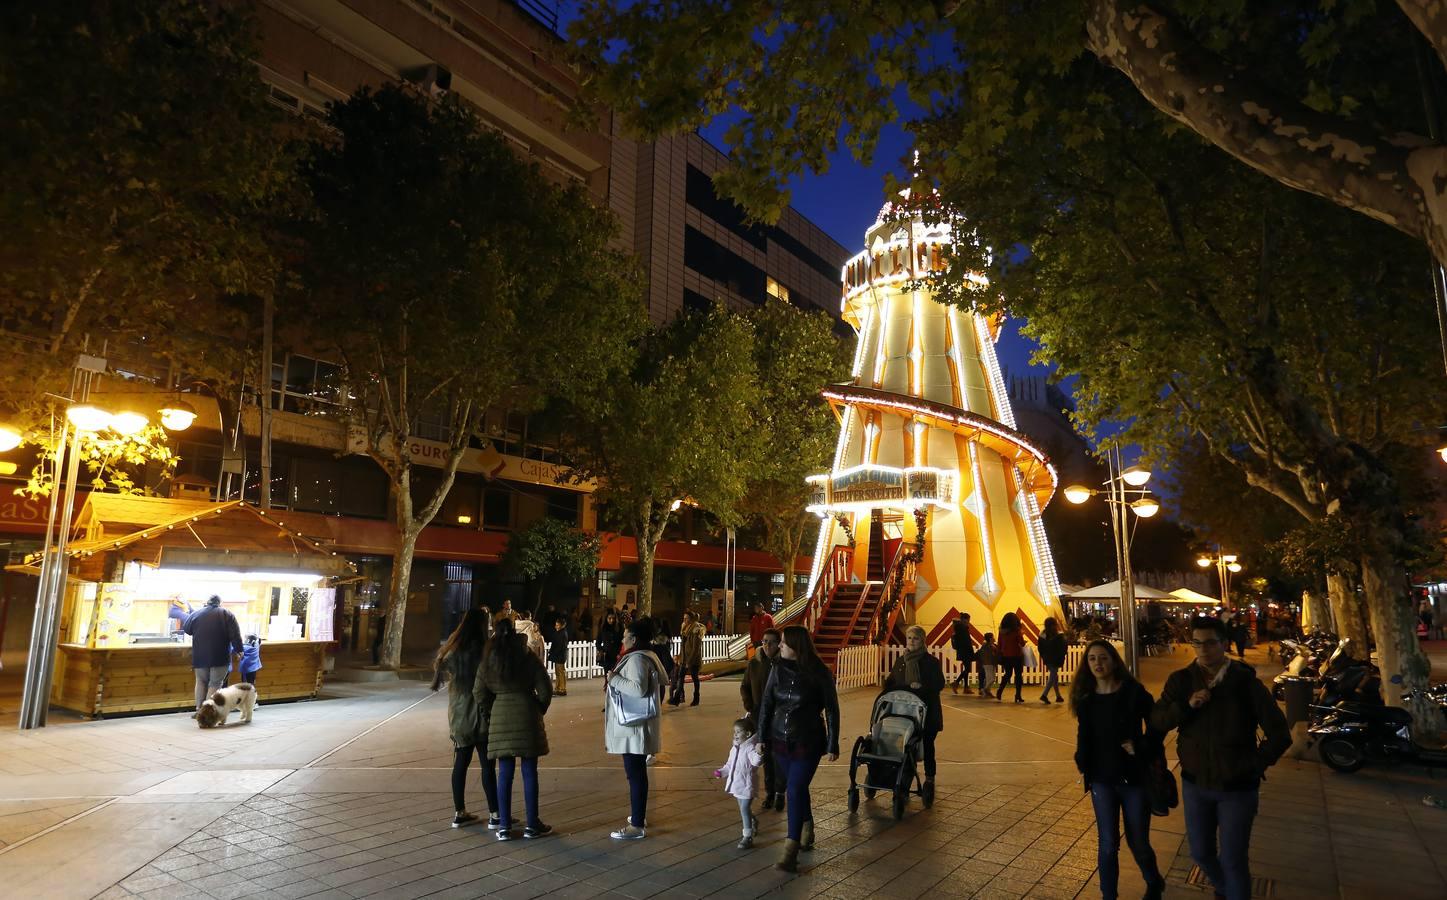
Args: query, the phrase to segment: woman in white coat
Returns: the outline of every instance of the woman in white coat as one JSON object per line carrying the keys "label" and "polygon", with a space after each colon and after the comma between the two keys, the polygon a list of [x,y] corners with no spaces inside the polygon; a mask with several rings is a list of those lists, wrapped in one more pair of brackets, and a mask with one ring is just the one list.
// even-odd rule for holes
{"label": "woman in white coat", "polygon": [[[621,755],[630,788],[631,814],[628,823],[622,828],[612,832],[611,837],[618,840],[637,840],[645,837],[648,779],[646,762],[648,755],[661,751],[661,700],[666,681],[662,663],[650,649],[653,629],[650,619],[640,618],[626,626],[622,641],[622,654],[606,680],[605,741],[607,753]],[[630,725],[621,724],[616,694],[631,698],[653,697],[652,714]]]}

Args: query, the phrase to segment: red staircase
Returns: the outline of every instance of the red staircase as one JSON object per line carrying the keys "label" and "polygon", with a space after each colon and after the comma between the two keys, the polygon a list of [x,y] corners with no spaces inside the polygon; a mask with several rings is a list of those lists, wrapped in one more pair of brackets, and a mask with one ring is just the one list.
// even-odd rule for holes
{"label": "red staircase", "polygon": [[875,612],[883,596],[882,583],[840,583],[833,588],[818,617],[813,636],[816,649],[822,660],[834,671],[839,652],[844,647],[871,643],[873,636],[868,632],[875,619]]}

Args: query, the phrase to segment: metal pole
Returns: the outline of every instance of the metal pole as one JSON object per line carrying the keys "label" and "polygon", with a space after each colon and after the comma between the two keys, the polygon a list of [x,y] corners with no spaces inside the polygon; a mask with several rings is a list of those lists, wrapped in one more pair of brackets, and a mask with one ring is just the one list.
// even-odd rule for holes
{"label": "metal pole", "polygon": [[1124,484],[1120,477],[1121,464],[1118,447],[1114,455],[1115,470],[1112,474],[1112,491],[1116,493],[1116,505],[1120,522],[1122,563],[1121,592],[1122,637],[1125,644],[1125,661],[1128,669],[1134,675],[1138,674],[1138,643],[1136,639],[1136,602],[1130,556],[1130,537]]}
{"label": "metal pole", "polygon": [[53,463],[52,487],[36,597],[36,611],[33,618],[30,644],[23,683],[19,725],[22,730],[34,727],[39,715],[35,709],[40,671],[44,663],[46,641],[45,624],[47,620],[41,613],[41,605],[54,563],[54,537],[65,451],[69,441],[70,423],[62,417],[60,437]]}
{"label": "metal pole", "polygon": [[[45,658],[37,677],[37,726],[42,727],[46,724],[60,621],[68,573],[67,545],[72,522],[80,453],[80,431],[72,428],[71,446],[67,466],[65,490],[61,503],[61,521],[55,549],[46,613],[48,617],[46,641],[43,648]],[[37,603],[37,617],[42,612]]]}

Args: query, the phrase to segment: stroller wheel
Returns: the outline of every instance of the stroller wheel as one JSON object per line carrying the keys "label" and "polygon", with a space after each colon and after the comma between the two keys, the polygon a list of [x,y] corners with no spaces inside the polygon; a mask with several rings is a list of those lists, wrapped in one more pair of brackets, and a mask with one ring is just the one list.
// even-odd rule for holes
{"label": "stroller wheel", "polygon": [[849,812],[853,813],[857,812],[860,800],[858,788],[851,787],[847,793],[847,803]]}
{"label": "stroller wheel", "polygon": [[893,815],[896,820],[902,820],[907,804],[908,794],[907,790],[895,789],[893,800]]}

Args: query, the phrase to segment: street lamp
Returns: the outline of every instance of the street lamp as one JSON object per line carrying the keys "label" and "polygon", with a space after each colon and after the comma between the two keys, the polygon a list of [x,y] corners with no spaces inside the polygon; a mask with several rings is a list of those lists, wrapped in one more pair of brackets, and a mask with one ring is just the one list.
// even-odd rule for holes
{"label": "street lamp", "polygon": [[[74,508],[82,436],[108,431],[124,437],[140,433],[149,423],[147,416],[129,409],[114,413],[89,402],[90,389],[96,376],[107,372],[107,360],[82,353],[75,364],[69,397],[61,399],[68,403],[63,419],[52,420],[52,435],[60,425],[55,454],[46,463],[53,467],[51,493],[39,575],[31,639],[22,692],[19,726],[23,731],[46,725],[63,591],[67,578],[68,562],[66,552]],[[192,409],[190,419],[173,419],[176,432],[190,425],[195,413]],[[168,411],[162,410],[163,424]]]}
{"label": "street lamp", "polygon": [[0,423],[0,452],[7,452],[14,449],[19,446],[23,439],[23,435],[17,427],[4,423]]}
{"label": "street lamp", "polygon": [[1064,493],[1068,502],[1079,505],[1095,495],[1103,494],[1108,507],[1121,589],[1120,624],[1127,668],[1133,673],[1138,672],[1138,652],[1135,591],[1130,562],[1131,522],[1127,514],[1127,509],[1138,518],[1150,518],[1159,512],[1160,504],[1144,487],[1151,478],[1151,471],[1135,464],[1123,469],[1119,448],[1111,448],[1105,453],[1109,476],[1098,490],[1077,484],[1066,487]]}
{"label": "street lamp", "polygon": [[1223,553],[1218,543],[1215,555],[1209,554],[1204,554],[1197,559],[1197,565],[1203,568],[1216,567],[1221,591],[1221,601],[1223,608],[1229,604],[1229,593],[1230,575],[1241,572],[1243,567],[1238,561],[1238,555],[1230,553]]}

